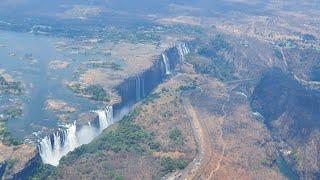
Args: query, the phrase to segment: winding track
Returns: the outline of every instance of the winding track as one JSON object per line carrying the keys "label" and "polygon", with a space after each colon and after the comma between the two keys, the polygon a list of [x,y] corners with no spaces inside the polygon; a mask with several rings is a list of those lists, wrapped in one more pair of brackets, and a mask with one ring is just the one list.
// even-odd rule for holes
{"label": "winding track", "polygon": [[[216,168],[212,170],[208,178],[208,179],[212,179],[212,178],[214,174],[215,173],[220,169],[221,165],[221,163],[225,154],[226,144],[224,141],[223,136],[222,126],[226,117],[227,113],[226,115],[225,108],[226,104],[223,104],[222,109],[224,115],[223,116],[220,122],[219,128],[220,134],[220,141],[221,141],[223,145],[223,149],[220,157]],[[228,98],[227,102],[229,102],[230,98],[230,96],[228,93]]]}

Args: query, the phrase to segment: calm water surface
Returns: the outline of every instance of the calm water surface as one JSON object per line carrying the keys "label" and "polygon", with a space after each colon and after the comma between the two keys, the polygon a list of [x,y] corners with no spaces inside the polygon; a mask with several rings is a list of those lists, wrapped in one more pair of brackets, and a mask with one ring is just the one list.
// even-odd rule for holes
{"label": "calm water surface", "polygon": [[[27,94],[23,98],[24,105],[23,116],[18,119],[10,120],[8,123],[9,130],[17,137],[23,139],[32,135],[33,132],[44,130],[44,127],[51,129],[56,128],[58,124],[57,117],[51,112],[45,111],[45,103],[48,98],[64,100],[78,109],[78,113],[93,110],[97,106],[89,101],[83,98],[75,96],[69,89],[62,84],[62,79],[72,80],[73,72],[78,64],[82,61],[89,58],[87,55],[72,54],[67,51],[60,51],[55,48],[55,44],[58,42],[68,41],[66,39],[62,39],[44,36],[40,36],[27,33],[20,33],[0,31],[0,68],[5,69],[8,74],[12,75],[14,79],[22,81],[26,86]],[[59,70],[49,70],[48,67],[50,61],[55,59],[64,60],[69,59],[73,59],[72,64],[67,69]],[[32,54],[32,57],[37,60],[37,63],[32,64],[30,61],[23,58],[26,54]],[[9,100],[9,97],[1,97],[0,103],[4,103]],[[76,112],[73,116],[75,121],[78,114],[77,114]]]}

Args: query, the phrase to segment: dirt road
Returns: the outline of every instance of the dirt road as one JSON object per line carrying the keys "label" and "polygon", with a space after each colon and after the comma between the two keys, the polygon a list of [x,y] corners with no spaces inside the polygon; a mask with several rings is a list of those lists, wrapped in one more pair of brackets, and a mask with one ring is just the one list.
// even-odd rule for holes
{"label": "dirt road", "polygon": [[[191,118],[191,122],[196,140],[198,153],[196,157],[183,172],[173,174],[170,179],[212,179],[215,172],[219,170],[221,162],[223,159],[225,147],[222,136],[223,136],[222,128],[219,129],[220,133],[220,137],[219,141],[223,144],[223,149],[220,156],[218,162],[216,157],[214,157],[214,150],[212,145],[212,141],[210,136],[208,126],[205,121],[200,120],[198,114],[196,110],[192,105],[189,98],[192,92],[188,91],[182,94],[182,100],[186,111]],[[224,117],[218,119],[220,126],[222,126]]]}

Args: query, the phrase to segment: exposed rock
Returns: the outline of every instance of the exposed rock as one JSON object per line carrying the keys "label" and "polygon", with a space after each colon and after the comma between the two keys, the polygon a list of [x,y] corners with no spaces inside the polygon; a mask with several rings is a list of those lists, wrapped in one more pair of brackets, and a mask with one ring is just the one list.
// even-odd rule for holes
{"label": "exposed rock", "polygon": [[49,110],[57,112],[59,112],[72,113],[76,111],[76,108],[69,105],[65,102],[61,100],[58,100],[50,99],[46,101],[46,109]]}

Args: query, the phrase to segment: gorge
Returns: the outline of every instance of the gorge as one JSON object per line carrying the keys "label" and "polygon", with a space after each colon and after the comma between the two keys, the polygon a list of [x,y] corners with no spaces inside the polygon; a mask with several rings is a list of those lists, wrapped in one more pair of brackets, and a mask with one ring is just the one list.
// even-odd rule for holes
{"label": "gorge", "polygon": [[153,89],[167,78],[171,71],[175,69],[179,63],[183,63],[185,55],[189,53],[190,51],[186,43],[179,43],[179,44],[165,51],[155,60],[150,68],[140,74],[125,80],[115,88],[118,94],[121,98],[121,102],[116,104],[105,107],[103,110],[96,111],[98,115],[96,119],[86,125],[78,126],[76,120],[74,123],[66,125],[64,129],[59,129],[56,133],[48,135],[42,140],[38,146],[39,153],[43,162],[43,163],[55,166],[59,165],[59,160],[69,152],[82,145],[90,142],[104,130],[114,123],[120,120],[129,109],[136,103],[151,93]]}

